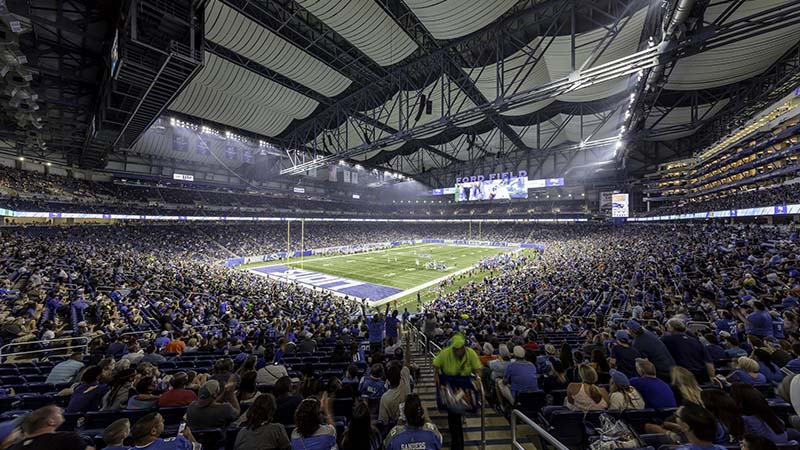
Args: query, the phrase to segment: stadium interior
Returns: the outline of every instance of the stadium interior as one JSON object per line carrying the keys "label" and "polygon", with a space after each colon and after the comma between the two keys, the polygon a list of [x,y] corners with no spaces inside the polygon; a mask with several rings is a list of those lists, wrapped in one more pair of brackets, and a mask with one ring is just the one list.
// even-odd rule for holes
{"label": "stadium interior", "polygon": [[800,450],[800,0],[0,0],[0,450],[612,450]]}

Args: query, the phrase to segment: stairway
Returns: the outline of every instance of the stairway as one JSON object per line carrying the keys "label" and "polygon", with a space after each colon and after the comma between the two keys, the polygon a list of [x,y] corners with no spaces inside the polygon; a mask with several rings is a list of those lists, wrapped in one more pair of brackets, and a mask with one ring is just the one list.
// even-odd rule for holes
{"label": "stairway", "polygon": [[[412,359],[415,365],[420,368],[420,379],[416,381],[414,391],[418,393],[433,423],[437,426],[443,437],[443,450],[450,449],[450,437],[446,412],[438,410],[436,404],[436,389],[434,384],[432,360],[424,352],[419,350],[416,345],[412,345]],[[501,414],[486,403],[485,412],[486,434],[486,450],[507,450],[512,449],[511,427],[509,421]],[[481,450],[481,420],[478,414],[467,417],[464,429],[464,450]],[[538,450],[533,444],[529,436],[532,431],[524,425],[517,428],[518,433],[523,437],[519,440],[525,449]]]}

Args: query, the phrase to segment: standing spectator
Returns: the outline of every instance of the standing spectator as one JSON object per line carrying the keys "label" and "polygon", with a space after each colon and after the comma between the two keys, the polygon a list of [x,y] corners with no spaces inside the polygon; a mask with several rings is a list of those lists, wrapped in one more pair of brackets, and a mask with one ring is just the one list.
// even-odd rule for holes
{"label": "standing spectator", "polygon": [[[451,338],[451,342],[449,346],[442,349],[434,359],[433,363],[434,367],[434,380],[437,390],[440,385],[440,375],[451,376],[470,376],[474,373],[480,383],[480,370],[482,367],[477,353],[472,349],[465,346],[466,340],[464,336],[460,334],[456,334]],[[450,448],[453,450],[463,450],[464,446],[463,425],[463,418],[461,414],[448,411],[448,426],[451,436],[451,443]]]}
{"label": "standing spectator", "polygon": [[240,408],[237,400],[234,394],[236,386],[235,380],[232,376],[221,391],[219,383],[215,380],[208,380],[200,389],[198,395],[198,399],[188,406],[186,416],[186,423],[196,429],[213,428],[219,428],[224,427],[238,418],[240,412]]}
{"label": "standing spectator", "polygon": [[403,450],[412,448],[416,448],[428,450],[440,450],[442,446],[442,436],[434,424],[430,421],[418,395],[412,393],[405,399],[404,406],[404,415],[406,419],[406,425],[396,425],[390,432],[385,441],[385,446],[386,450]]}
{"label": "standing spectator", "polygon": [[674,395],[669,385],[665,382],[657,377],[655,367],[651,362],[645,359],[637,359],[636,364],[637,372],[639,376],[630,380],[630,385],[637,389],[644,399],[647,408],[657,409],[672,408],[677,406]]}
{"label": "standing spectator", "polygon": [[21,425],[22,435],[22,440],[11,446],[8,450],[94,450],[79,434],[72,432],[59,432],[55,431],[64,423],[64,418],[60,407],[53,405],[48,405],[33,411],[25,417]]}
{"label": "standing spectator", "polygon": [[76,352],[71,354],[70,358],[55,365],[47,377],[45,382],[49,384],[59,384],[72,383],[78,374],[84,367],[83,359],[84,355],[80,352]]}
{"label": "standing spectator", "polygon": [[738,310],[738,315],[741,320],[745,322],[747,334],[763,338],[774,336],[774,332],[773,319],[763,302],[754,300],[749,303],[753,308],[752,312],[745,316],[743,312],[745,310]]}
{"label": "standing spectator", "polygon": [[[327,397],[327,392],[323,392],[321,400],[314,397],[304,399],[297,408],[295,415],[296,428],[292,431],[291,442],[292,450],[337,450],[337,437],[332,414]],[[322,424],[320,419],[323,415],[327,423]]]}
{"label": "standing spectator", "polygon": [[426,338],[426,342],[427,346],[426,351],[430,351],[432,342],[436,334],[437,325],[437,321],[435,316],[432,311],[428,311],[425,315],[424,320],[422,326],[424,334]]}
{"label": "standing spectator", "polygon": [[[386,337],[391,338],[395,341],[399,340],[398,339],[398,332],[401,321],[397,318],[398,314],[398,310],[393,310],[391,314],[386,316],[385,323]],[[388,303],[387,305],[387,313],[388,311]]]}
{"label": "standing spectator", "polygon": [[246,418],[242,428],[237,435],[233,450],[257,450],[266,449],[287,450],[292,447],[284,425],[277,423],[273,423],[274,414],[276,410],[276,400],[272,394],[268,393],[258,396],[245,414]]}
{"label": "standing spectator", "polygon": [[690,336],[686,333],[686,326],[681,318],[672,318],[667,321],[667,329],[668,335],[662,337],[662,341],[677,365],[689,370],[700,383],[708,382],[715,374],[715,368],[706,348],[697,338]]}
{"label": "standing spectator", "polygon": [[640,352],[643,357],[648,359],[655,366],[657,376],[663,380],[669,380],[670,372],[675,363],[667,348],[661,340],[652,332],[644,328],[636,320],[631,320],[626,323],[630,333],[634,336],[633,347]]}
{"label": "standing spectator", "polygon": [[369,376],[365,375],[362,379],[359,386],[359,395],[367,397],[371,399],[379,399],[386,391],[386,382],[384,379],[384,368],[382,364],[378,363],[372,365]]}
{"label": "standing spectator", "polygon": [[411,355],[406,355],[405,364],[401,364],[396,361],[392,361],[389,365],[387,371],[387,381],[389,384],[389,388],[380,398],[378,419],[385,423],[390,423],[397,422],[400,412],[400,406],[404,400],[411,391],[411,377],[408,363]]}
{"label": "standing spectator", "polygon": [[183,434],[176,437],[166,439],[160,438],[164,431],[164,421],[162,416],[157,412],[153,412],[144,416],[135,423],[132,429],[131,434],[134,446],[138,450],[142,449],[153,450],[200,450],[201,446],[195,440],[188,425],[184,429]]}
{"label": "standing spectator", "polygon": [[640,353],[637,349],[632,347],[630,336],[626,330],[620,330],[615,333],[616,342],[611,349],[611,357],[616,370],[623,373],[628,377],[636,377],[636,359],[641,357]]}

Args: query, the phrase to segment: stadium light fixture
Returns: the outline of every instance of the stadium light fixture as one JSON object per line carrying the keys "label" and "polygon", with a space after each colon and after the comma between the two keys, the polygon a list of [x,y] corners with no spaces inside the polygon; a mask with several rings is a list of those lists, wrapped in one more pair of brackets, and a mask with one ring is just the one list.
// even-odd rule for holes
{"label": "stadium light fixture", "polygon": [[46,162],[45,165],[49,167],[50,166],[52,166],[52,163],[50,162]]}
{"label": "stadium light fixture", "polygon": [[19,161],[25,161],[25,157],[21,156],[17,159],[19,159]]}

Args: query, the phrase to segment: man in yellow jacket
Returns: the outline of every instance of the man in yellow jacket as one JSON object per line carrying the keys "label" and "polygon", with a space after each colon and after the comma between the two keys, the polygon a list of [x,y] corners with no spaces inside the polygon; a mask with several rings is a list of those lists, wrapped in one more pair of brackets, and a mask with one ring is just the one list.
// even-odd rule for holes
{"label": "man in yellow jacket", "polygon": [[[480,373],[482,369],[482,365],[476,352],[472,349],[465,346],[466,340],[462,334],[456,334],[451,338],[450,345],[441,350],[434,360],[434,379],[437,389],[440,383],[438,375],[453,376],[468,376],[475,374],[480,384]],[[451,437],[450,450],[463,450],[464,446],[463,427],[463,416],[452,412],[448,412],[448,426]]]}

